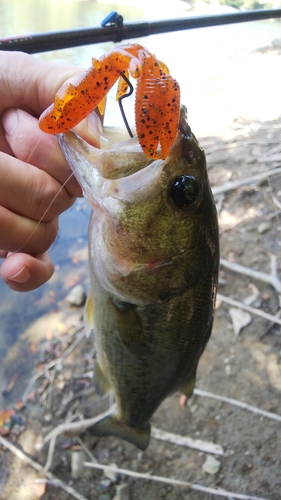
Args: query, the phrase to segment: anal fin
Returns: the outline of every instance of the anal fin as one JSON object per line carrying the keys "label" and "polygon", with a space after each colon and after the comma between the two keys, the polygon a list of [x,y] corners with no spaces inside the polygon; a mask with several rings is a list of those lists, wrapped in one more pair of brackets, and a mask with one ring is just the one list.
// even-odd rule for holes
{"label": "anal fin", "polygon": [[150,427],[149,423],[144,429],[138,429],[130,427],[125,425],[120,422],[115,414],[113,414],[106,417],[95,424],[91,427],[87,429],[90,434],[98,437],[115,436],[119,437],[124,440],[132,444],[141,450],[145,450],[148,446],[150,438]]}
{"label": "anal fin", "polygon": [[192,395],[194,390],[196,379],[196,371],[193,376],[179,389],[179,392],[184,395],[188,400]]}

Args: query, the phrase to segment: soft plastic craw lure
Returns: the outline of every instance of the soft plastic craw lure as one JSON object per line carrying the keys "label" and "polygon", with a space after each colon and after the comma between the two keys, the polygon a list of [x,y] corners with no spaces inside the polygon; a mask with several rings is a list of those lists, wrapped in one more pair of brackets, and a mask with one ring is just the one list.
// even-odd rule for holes
{"label": "soft plastic craw lure", "polygon": [[57,92],[54,103],[41,115],[39,122],[40,127],[45,133],[54,134],[67,131],[76,125],[98,106],[102,115],[104,111],[104,100],[108,92],[119,78],[119,82],[116,99],[118,100],[127,92],[127,85],[122,77],[124,73],[127,77],[130,75],[137,80],[135,105],[136,127],[137,134],[141,148],[148,157],[155,159],[159,158],[158,147],[160,143],[161,150],[160,158],[166,158],[177,134],[180,112],[180,91],[179,84],[169,73],[168,68],[146,49],[138,44],[125,44],[116,47],[99,59],[92,59],[92,67],[85,72],[76,83],[66,83]]}

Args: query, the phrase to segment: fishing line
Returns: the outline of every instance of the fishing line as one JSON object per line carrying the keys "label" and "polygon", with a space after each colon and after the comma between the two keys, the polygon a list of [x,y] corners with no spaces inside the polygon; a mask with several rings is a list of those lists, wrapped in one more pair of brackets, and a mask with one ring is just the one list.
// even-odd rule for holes
{"label": "fishing line", "polygon": [[134,88],[130,81],[129,80],[123,72],[121,72],[121,76],[127,84],[129,88],[129,92],[121,96],[118,100],[118,102],[121,114],[128,133],[131,138],[133,138],[134,137],[129,125],[124,111],[123,106],[122,100],[132,95]]}
{"label": "fishing line", "polygon": [[17,253],[22,250],[22,249],[31,238],[41,223],[43,219],[48,212],[54,202],[59,195],[62,190],[73,175],[74,175],[75,171],[73,172],[72,172],[66,180],[61,186],[58,191],[49,204],[45,210],[39,221],[37,223],[35,227],[30,234],[26,240],[17,250],[13,252],[9,252],[9,255],[12,255]]}

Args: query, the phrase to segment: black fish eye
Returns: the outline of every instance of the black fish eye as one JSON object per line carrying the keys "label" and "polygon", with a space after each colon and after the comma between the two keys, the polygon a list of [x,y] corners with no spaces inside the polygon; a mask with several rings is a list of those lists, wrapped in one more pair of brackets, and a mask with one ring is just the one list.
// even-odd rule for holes
{"label": "black fish eye", "polygon": [[176,205],[180,208],[189,206],[195,201],[197,197],[199,192],[199,188],[198,184],[196,180],[193,176],[189,175],[182,175],[176,177],[171,184],[171,195],[172,199]]}

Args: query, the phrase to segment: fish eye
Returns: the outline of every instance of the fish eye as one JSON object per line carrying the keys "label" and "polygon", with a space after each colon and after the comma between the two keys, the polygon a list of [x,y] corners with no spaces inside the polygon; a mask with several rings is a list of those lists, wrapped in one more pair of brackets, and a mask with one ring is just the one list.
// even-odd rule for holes
{"label": "fish eye", "polygon": [[196,180],[193,176],[189,175],[182,175],[175,177],[171,184],[171,195],[172,199],[176,205],[180,208],[189,206],[195,201],[197,197],[199,192],[199,188],[198,184]]}

